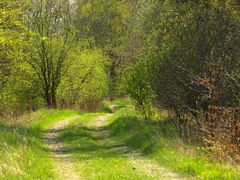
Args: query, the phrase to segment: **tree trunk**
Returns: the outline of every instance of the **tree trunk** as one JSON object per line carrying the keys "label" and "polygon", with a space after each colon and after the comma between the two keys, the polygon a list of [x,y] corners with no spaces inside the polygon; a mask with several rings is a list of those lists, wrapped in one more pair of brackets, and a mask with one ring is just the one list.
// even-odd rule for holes
{"label": "tree trunk", "polygon": [[110,80],[109,93],[109,97],[111,101],[114,100],[116,92],[116,71],[115,64],[113,63],[110,68],[109,76]]}
{"label": "tree trunk", "polygon": [[46,103],[47,107],[50,108],[51,108],[51,97],[49,91],[45,89],[44,92],[44,96]]}
{"label": "tree trunk", "polygon": [[57,108],[57,104],[56,95],[56,91],[54,91],[56,90],[52,91],[51,96],[52,101],[50,102],[52,103],[51,106],[53,108]]}
{"label": "tree trunk", "polygon": [[57,108],[56,91],[54,90],[50,92],[48,92],[50,91],[45,89],[44,91],[45,95],[44,96],[46,104],[48,108]]}

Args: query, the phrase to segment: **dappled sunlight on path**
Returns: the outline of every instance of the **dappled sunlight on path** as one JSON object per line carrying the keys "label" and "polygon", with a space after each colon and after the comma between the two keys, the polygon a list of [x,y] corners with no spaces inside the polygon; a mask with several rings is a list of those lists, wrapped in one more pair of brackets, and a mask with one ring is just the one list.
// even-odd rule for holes
{"label": "dappled sunlight on path", "polygon": [[51,157],[52,156],[54,162],[55,170],[59,179],[69,180],[73,180],[84,179],[81,177],[80,179],[79,173],[76,173],[73,160],[70,155],[68,149],[63,145],[62,141],[59,137],[59,135],[70,122],[80,116],[73,116],[75,117],[68,118],[64,120],[57,123],[53,128],[48,130],[44,135],[44,141],[46,144],[46,150],[51,152],[50,153]]}
{"label": "dappled sunlight on path", "polygon": [[81,179],[108,179],[122,179],[148,179],[152,180],[165,179],[169,180],[186,179],[161,166],[156,162],[147,158],[138,151],[117,140],[111,133],[108,120],[112,117],[111,113],[106,115],[102,115],[91,119],[87,119],[89,123],[85,123],[81,120],[81,116],[76,116],[69,118],[57,123],[53,128],[44,133],[44,141],[46,144],[46,150],[50,152],[55,166],[55,170],[60,180],[61,179],[67,179],[72,180]]}

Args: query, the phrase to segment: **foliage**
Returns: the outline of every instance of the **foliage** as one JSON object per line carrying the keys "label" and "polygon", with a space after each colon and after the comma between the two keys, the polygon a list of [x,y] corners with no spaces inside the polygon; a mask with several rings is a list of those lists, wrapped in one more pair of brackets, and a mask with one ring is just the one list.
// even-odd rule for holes
{"label": "foliage", "polygon": [[102,0],[92,0],[88,1],[76,0],[77,11],[77,15],[75,19],[75,26],[78,31],[78,37],[81,39],[90,39],[93,45],[96,45],[96,47],[101,48],[110,60],[110,65],[108,66],[109,84],[109,95],[111,99],[115,98],[117,94],[116,90],[118,78],[121,73],[122,67],[124,67],[127,61],[132,60],[132,53],[130,53],[128,48],[133,48],[128,46],[127,46],[129,37],[130,39],[129,33],[131,24],[130,23],[132,18],[134,2],[130,1],[124,1],[110,0],[106,1]]}
{"label": "foliage", "polygon": [[[128,84],[132,85],[132,82],[138,81],[132,91],[136,94],[139,88],[144,89],[149,89],[155,92],[157,98],[154,98],[156,105],[173,110],[178,118],[178,122],[179,132],[182,138],[190,142],[196,137],[203,140],[206,146],[218,147],[221,144],[226,153],[226,157],[231,157],[236,160],[234,157],[239,157],[239,153],[233,153],[230,147],[235,147],[234,152],[239,151],[239,114],[238,110],[239,106],[239,54],[240,53],[239,38],[239,4],[234,1],[206,1],[194,2],[186,1],[182,2],[174,1],[153,1],[148,3],[148,9],[144,12],[145,18],[140,22],[144,36],[142,50],[140,57],[152,61],[151,71],[147,71],[149,78],[146,83],[141,83],[144,78],[140,76],[146,71],[141,70],[139,77],[129,81]],[[135,64],[139,64],[137,60]],[[135,95],[134,99],[138,99]]]}
{"label": "foliage", "polygon": [[153,115],[152,103],[154,98],[154,93],[150,84],[151,80],[152,62],[145,59],[140,59],[132,66],[127,70],[126,71],[124,82],[123,88],[132,99],[134,99],[137,107],[140,111],[145,119],[150,119]]}
{"label": "foliage", "polygon": [[4,0],[0,2],[0,41],[0,115],[5,112],[12,108],[5,109],[5,106],[9,105],[15,107],[16,99],[15,101],[16,96],[10,93],[9,92],[10,86],[12,82],[8,82],[13,79],[12,74],[15,74],[16,70],[16,63],[21,60],[24,56],[23,52],[23,48],[25,44],[24,39],[24,34],[26,27],[22,24],[23,18],[23,11],[26,6],[21,6],[20,2],[9,0]]}
{"label": "foliage", "polygon": [[[63,79],[60,85],[58,92],[59,100],[61,103],[68,104],[72,107],[83,104],[93,101],[99,101],[105,97],[106,97],[108,90],[108,80],[107,76],[106,69],[109,63],[108,58],[103,54],[101,50],[95,49],[78,49],[77,47],[72,51],[70,52],[68,58],[70,62],[67,69],[64,73],[62,79]],[[71,60],[74,59],[74,61]]]}

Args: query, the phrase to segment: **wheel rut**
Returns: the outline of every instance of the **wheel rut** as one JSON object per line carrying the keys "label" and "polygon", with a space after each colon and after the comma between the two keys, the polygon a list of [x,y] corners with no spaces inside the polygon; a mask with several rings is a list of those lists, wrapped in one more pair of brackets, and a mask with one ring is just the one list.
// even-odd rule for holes
{"label": "wheel rut", "polygon": [[59,137],[61,132],[66,128],[69,123],[78,117],[79,116],[75,116],[66,119],[55,124],[53,128],[50,129],[45,132],[43,138],[46,145],[46,150],[50,152],[51,159],[53,159],[54,169],[58,179],[71,180],[77,180],[82,179],[84,178],[80,177],[79,172],[76,172],[74,165],[74,161],[71,157],[71,155],[68,151],[68,148],[64,146],[63,142],[62,141]]}
{"label": "wheel rut", "polygon": [[[125,159],[128,165],[130,165],[136,173],[147,179],[152,180],[157,180],[164,179],[171,180],[186,179],[175,173],[165,168],[160,166],[157,162],[144,156],[138,151],[131,148],[125,144],[121,142],[111,135],[109,128],[107,128],[107,122],[111,115],[112,114],[107,114],[93,119],[93,123],[88,126],[83,126],[91,133],[91,138],[95,140],[97,144],[101,146],[104,151],[113,153],[117,154],[119,158]],[[67,148],[59,137],[62,131],[66,129],[70,122],[79,117],[78,115],[74,117],[68,118],[55,124],[55,126],[44,133],[44,141],[46,145],[46,150],[50,151],[50,155],[54,163],[55,171],[58,175],[58,179],[71,180],[83,180],[88,178],[81,176],[81,172],[78,172],[75,168],[74,164],[76,163],[73,158],[72,154],[72,150]],[[82,126],[84,125],[79,122]],[[79,125],[78,123],[75,125]]]}
{"label": "wheel rut", "polygon": [[[92,137],[97,140],[100,145],[107,147],[111,147],[110,149],[116,153],[121,157],[126,159],[131,165],[132,167],[137,173],[142,174],[148,179],[161,180],[159,179],[170,180],[177,180],[188,179],[183,177],[179,175],[166,168],[162,167],[156,162],[155,161],[145,157],[138,151],[131,148],[125,144],[121,142],[120,142],[115,138],[111,136],[110,130],[106,128],[106,125],[108,118],[112,115],[110,114],[102,116],[101,116],[95,119],[95,120],[92,127],[91,128],[95,129],[93,132]],[[110,148],[105,148],[108,149]]]}

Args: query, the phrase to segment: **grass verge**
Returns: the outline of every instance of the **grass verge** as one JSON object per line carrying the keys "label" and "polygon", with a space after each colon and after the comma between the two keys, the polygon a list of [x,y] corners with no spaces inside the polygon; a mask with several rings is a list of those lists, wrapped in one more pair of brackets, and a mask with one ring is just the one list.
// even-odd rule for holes
{"label": "grass verge", "polygon": [[198,152],[197,147],[184,144],[178,137],[177,131],[173,123],[172,119],[167,118],[167,116],[163,116],[157,121],[150,121],[146,122],[142,121],[137,118],[136,114],[127,112],[122,110],[116,113],[112,118],[110,127],[112,134],[125,143],[129,146],[140,151],[146,156],[151,158],[157,161],[161,165],[181,174],[191,176],[202,179],[240,179],[239,167],[231,167],[226,164],[221,163],[210,159]]}
{"label": "grass verge", "polygon": [[55,177],[52,165],[47,153],[44,149],[43,144],[41,137],[41,133],[56,122],[64,118],[77,114],[76,112],[68,110],[42,110],[30,114],[29,119],[25,119],[26,123],[22,122],[21,121],[21,125],[17,124],[17,125],[9,123],[7,124],[0,121],[0,155],[0,179],[51,179]]}

